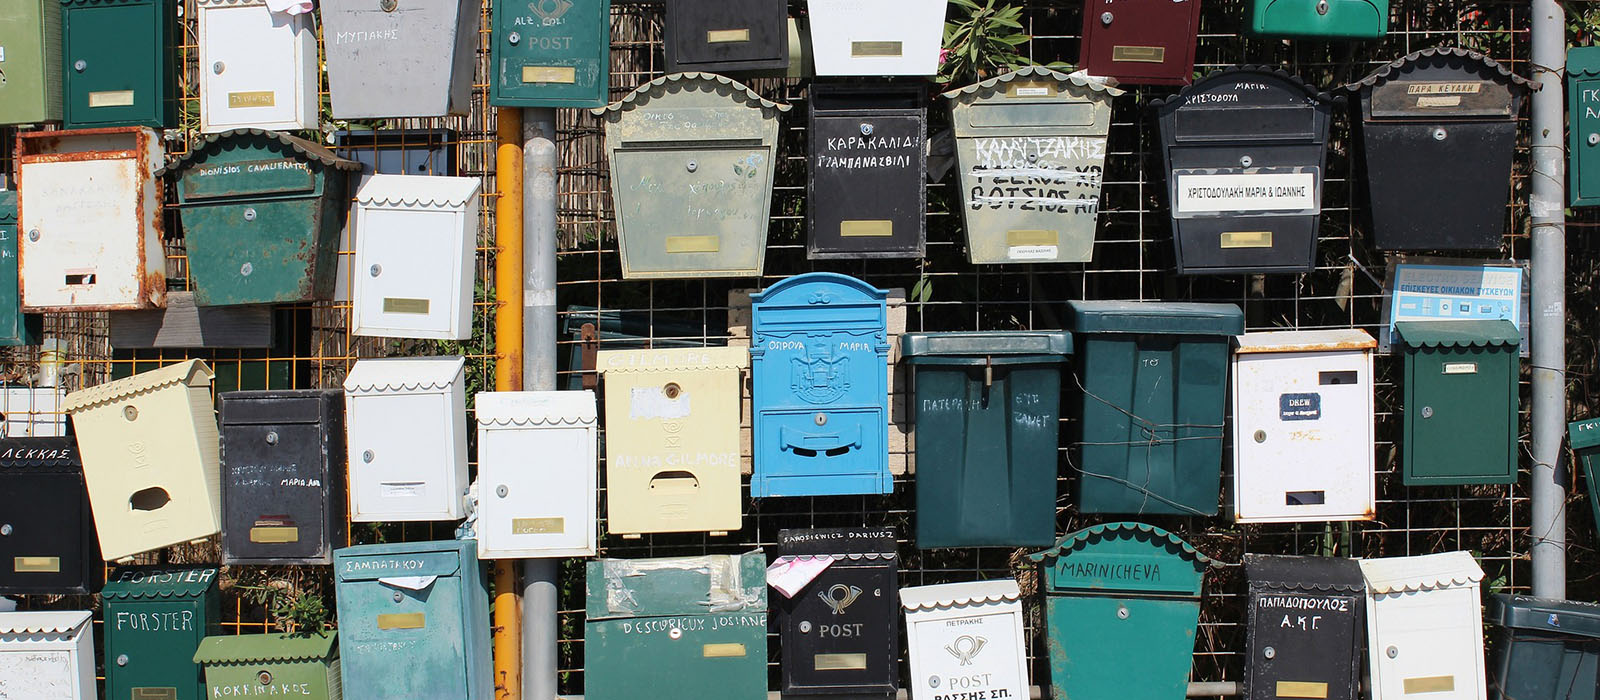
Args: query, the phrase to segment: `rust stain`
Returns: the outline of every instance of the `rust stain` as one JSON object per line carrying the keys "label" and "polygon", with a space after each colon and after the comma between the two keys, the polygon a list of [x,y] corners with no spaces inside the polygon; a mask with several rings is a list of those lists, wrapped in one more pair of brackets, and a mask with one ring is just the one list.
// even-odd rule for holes
{"label": "rust stain", "polygon": [[1310,352],[1344,350],[1366,350],[1375,348],[1376,342],[1371,340],[1359,341],[1354,340],[1326,343],[1288,344],[1268,347],[1260,346],[1242,346],[1235,349],[1235,354],[1248,354],[1294,352]]}

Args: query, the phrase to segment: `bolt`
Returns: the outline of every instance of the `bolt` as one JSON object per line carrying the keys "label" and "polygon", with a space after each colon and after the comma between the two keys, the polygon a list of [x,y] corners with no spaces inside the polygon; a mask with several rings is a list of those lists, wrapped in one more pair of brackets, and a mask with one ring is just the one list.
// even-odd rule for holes
{"label": "bolt", "polygon": [[252,263],[247,262],[243,263],[240,269],[240,274],[243,276],[249,276],[253,271],[253,267]]}
{"label": "bolt", "polygon": [[860,132],[864,136],[868,136],[872,135],[874,128],[871,124],[867,123],[862,123],[859,127]]}
{"label": "bolt", "polygon": [[512,32],[507,35],[508,42],[512,45],[517,45],[520,41],[520,34],[517,32]]}
{"label": "bolt", "polygon": [[1102,13],[1100,17],[1102,24],[1107,25],[1111,24],[1113,20],[1113,13],[1108,11]]}
{"label": "bolt", "polygon": [[375,455],[373,450],[365,450],[362,455],[363,463],[370,463],[374,461]]}
{"label": "bolt", "polygon": [[1431,406],[1424,406],[1421,411],[1422,418],[1427,419],[1432,417],[1434,412]]}
{"label": "bolt", "polygon": [[266,443],[270,445],[276,445],[279,441],[279,435],[274,431],[268,433],[265,437]]}
{"label": "bolt", "polygon": [[224,72],[225,68],[225,63],[222,61],[217,61],[213,63],[212,69],[215,74],[220,74]]}
{"label": "bolt", "polygon": [[74,65],[74,69],[78,72],[82,72],[87,68],[87,63],[84,59],[80,59],[75,61]]}

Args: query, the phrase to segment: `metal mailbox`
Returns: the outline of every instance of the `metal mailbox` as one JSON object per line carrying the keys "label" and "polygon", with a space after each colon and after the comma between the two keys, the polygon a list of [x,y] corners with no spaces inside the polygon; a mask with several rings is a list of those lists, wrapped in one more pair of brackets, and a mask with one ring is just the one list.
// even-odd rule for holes
{"label": "metal mailbox", "polygon": [[597,107],[606,104],[609,87],[610,47],[610,0],[535,0],[525,3],[494,3],[492,16],[490,104],[501,107]]}
{"label": "metal mailbox", "polygon": [[1208,75],[1169,99],[1155,99],[1179,274],[1305,272],[1314,269],[1329,130],[1335,100],[1290,74],[1271,66],[1237,66]]}
{"label": "metal mailbox", "polygon": [[1201,0],[1088,0],[1083,7],[1082,43],[1077,67],[1091,75],[1115,78],[1121,84],[1187,85],[1192,81]]}
{"label": "metal mailbox", "polygon": [[1519,395],[1518,391],[1520,331],[1508,320],[1481,321],[1401,321],[1394,325],[1404,357],[1403,484],[1415,485],[1510,484],[1517,480]]}
{"label": "metal mailbox", "polygon": [[178,15],[174,0],[61,0],[62,49],[57,57],[62,62],[63,128],[76,129],[128,126],[166,127],[174,122],[177,96],[174,68],[174,45],[178,39],[176,22]]}
{"label": "metal mailbox", "polygon": [[1567,82],[1567,103],[1570,109],[1568,184],[1570,205],[1575,207],[1600,205],[1600,46],[1569,47],[1566,64]]}
{"label": "metal mailbox", "polygon": [[204,700],[209,697],[194,656],[204,638],[221,633],[221,611],[216,568],[200,567],[135,566],[116,569],[101,594],[103,622],[105,698],[144,700]]}
{"label": "metal mailbox", "polygon": [[[12,191],[0,191],[0,346],[17,346],[38,345],[41,341],[43,315],[22,313],[20,302],[20,280],[18,272],[17,192]],[[0,95],[4,93],[4,83],[0,83]],[[0,27],[4,26],[4,19],[0,17]],[[4,105],[4,97],[0,96],[0,105]],[[40,0],[52,4],[54,0]],[[0,8],[0,13],[7,11]]]}
{"label": "metal mailbox", "polygon": [[283,696],[307,698],[311,700],[342,700],[338,653],[336,645],[337,632],[329,631],[321,634],[297,635],[281,634],[227,635],[204,638],[194,656],[194,662],[202,666],[207,694],[209,698]]}
{"label": "metal mailbox", "polygon": [[812,259],[841,258],[922,257],[925,241],[927,109],[925,88],[920,85],[857,85],[812,83],[808,96],[810,153],[807,186],[808,257]]}
{"label": "metal mailbox", "polygon": [[1305,2],[1298,0],[1251,0],[1251,31],[1260,35],[1332,40],[1381,39],[1387,34],[1390,0],[1319,0],[1315,2]]}
{"label": "metal mailbox", "polygon": [[[160,180],[154,174],[164,159],[160,138],[152,129],[137,127],[72,131],[27,132],[17,135],[16,155],[19,187],[19,258],[21,307],[26,311],[132,310],[164,307],[166,296],[166,262],[162,239],[163,203]],[[104,8],[115,9],[122,5],[108,4]]]}
{"label": "metal mailbox", "polygon": [[969,262],[976,264],[1044,262],[1087,262],[1092,258],[1112,100],[1124,92],[1078,75],[1068,75],[1038,66],[1031,66],[943,94],[950,104],[956,148]]}
{"label": "metal mailbox", "polygon": [[57,0],[21,0],[0,6],[0,51],[6,79],[0,86],[0,125],[30,124],[62,120],[61,73],[61,1]]}
{"label": "metal mailbox", "polygon": [[464,516],[464,495],[469,482],[467,469],[464,374],[465,358],[458,356],[364,359],[352,366],[343,384],[349,461],[350,519],[355,522],[456,520]]}
{"label": "metal mailbox", "polygon": [[211,394],[212,372],[202,360],[190,360],[67,394],[62,407],[72,417],[103,557],[110,561],[214,535],[220,531],[220,482],[218,433]]}
{"label": "metal mailbox", "polygon": [[1365,583],[1356,559],[1245,554],[1242,559],[1248,588],[1245,700],[1277,700],[1281,698],[1317,698],[1323,700],[1361,700],[1362,660],[1360,654]]}
{"label": "metal mailbox", "polygon": [[1370,697],[1376,700],[1399,700],[1421,696],[1439,700],[1485,700],[1485,665],[1480,584],[1484,573],[1469,552],[1458,551],[1408,557],[1359,560],[1367,588],[1366,606],[1368,668],[1370,673]]}
{"label": "metal mailbox", "polygon": [[765,579],[766,556],[759,549],[744,554],[627,560],[602,558],[587,561],[587,611],[584,640],[585,697],[594,700],[625,700],[646,694],[658,700],[698,700],[706,695],[705,681],[713,680],[717,696],[734,700],[762,700],[767,695],[767,595]]}
{"label": "metal mailbox", "polygon": [[700,71],[723,73],[782,70],[790,67],[788,2],[784,0],[686,0],[667,4],[664,25],[664,44],[667,72]]}
{"label": "metal mailbox", "polygon": [[316,32],[310,13],[290,14],[269,10],[267,0],[197,0],[200,116],[200,131],[207,134],[245,128],[280,130],[314,130],[319,127],[318,60]]}
{"label": "metal mailbox", "polygon": [[931,76],[938,72],[947,5],[946,0],[807,0],[816,76]]}
{"label": "metal mailbox", "polygon": [[751,297],[753,337],[750,352],[752,371],[752,497],[801,496],[892,493],[894,484],[888,468],[888,391],[887,292],[850,277],[834,273],[810,273],[789,277]]}
{"label": "metal mailbox", "polygon": [[470,540],[377,544],[350,547],[334,551],[339,635],[339,669],[344,700],[388,700],[392,698],[489,698],[494,692],[491,668],[489,602],[483,568],[476,556],[476,541]]}
{"label": "metal mailbox", "polygon": [[321,7],[332,117],[336,119],[366,119],[404,117],[428,118],[469,113],[481,5],[470,0],[415,0],[403,3],[393,0],[324,0]]}
{"label": "metal mailbox", "polygon": [[16,611],[0,613],[0,700],[96,700],[98,692],[95,680],[96,672],[92,613],[85,611]]}
{"label": "metal mailbox", "polygon": [[[363,167],[355,190],[366,183],[373,174],[410,175],[450,175],[458,172],[455,146],[460,140],[458,132],[448,129],[379,129],[375,130],[342,130],[334,132],[334,151],[339,157],[359,162]],[[339,251],[356,250],[356,205],[353,198],[348,203],[348,212],[339,242]],[[345,302],[350,301],[350,278],[353,265],[337,264],[334,301]]]}
{"label": "metal mailbox", "polygon": [[1532,83],[1478,52],[1443,46],[1411,53],[1377,69],[1362,81],[1344,86],[1358,97],[1356,112],[1364,172],[1357,179],[1364,183],[1365,205],[1377,248],[1388,250],[1498,250],[1506,227],[1511,175],[1518,130],[1516,118]]}
{"label": "metal mailbox", "polygon": [[611,105],[590,110],[605,121],[605,142],[611,170],[611,193],[615,205],[622,277],[630,279],[758,276],[762,272],[770,213],[779,116],[791,107],[765,99],[742,84],[725,77],[706,73],[677,73],[652,80]]}
{"label": "metal mailbox", "polygon": [[481,392],[474,397],[477,429],[479,492],[476,527],[480,541],[479,558],[594,557],[597,545],[597,441],[598,435],[596,397],[593,391],[524,391],[520,392]]}
{"label": "metal mailbox", "polygon": [[104,579],[104,571],[75,439],[68,437],[0,439],[0,594],[83,594],[98,591]]}
{"label": "metal mailbox", "polygon": [[1062,369],[1072,352],[1071,335],[1060,331],[1005,331],[997,332],[917,333],[902,335],[900,352],[914,370],[913,397],[916,445],[917,547],[922,548],[989,546],[1047,546],[1054,543]]}
{"label": "metal mailbox", "polygon": [[65,395],[65,389],[52,386],[20,386],[0,384],[0,437],[58,437],[66,434],[67,418],[61,407],[61,402]]}
{"label": "metal mailbox", "polygon": [[222,561],[226,564],[330,564],[334,545],[345,543],[346,457],[343,395],[339,390],[232,391],[220,395],[220,439],[223,480],[222,499]]}
{"label": "metal mailbox", "polygon": [[1212,515],[1217,512],[1230,344],[1233,336],[1243,333],[1243,315],[1238,307],[1228,304],[1070,301],[1077,359],[1073,372],[1080,392],[1077,409],[1080,447],[1075,468],[1081,472],[1078,506],[1083,513],[1115,513]]}
{"label": "metal mailbox", "polygon": [[896,542],[892,528],[836,528],[828,529],[784,529],[778,535],[779,556],[775,566],[802,560],[826,559],[832,562],[792,595],[779,598],[774,606],[782,645],[782,694],[892,698],[897,688],[899,647],[898,618],[899,614]]}
{"label": "metal mailbox", "polygon": [[1490,697],[1496,700],[1593,700],[1600,696],[1600,606],[1593,603],[1494,593],[1489,599],[1487,617],[1498,628],[1495,632],[1496,652],[1491,670]]}
{"label": "metal mailbox", "polygon": [[464,340],[471,337],[475,255],[480,211],[481,178],[382,174],[371,176],[356,194],[355,227],[366,232],[356,238],[352,331],[353,335]]}
{"label": "metal mailbox", "polygon": [[740,438],[742,373],[750,358],[744,347],[598,351],[596,363],[604,382],[606,413],[607,532],[626,536],[658,532],[709,532],[723,534],[741,529]]}
{"label": "metal mailbox", "polygon": [[900,602],[905,614],[912,698],[942,698],[954,693],[984,693],[986,698],[1017,700],[1030,697],[1030,692],[1020,590],[1015,580],[1004,579],[901,588]]}
{"label": "metal mailbox", "polygon": [[1599,417],[1569,423],[1569,445],[1582,464],[1594,525],[1597,531],[1600,531],[1600,448],[1600,421]]}
{"label": "metal mailbox", "polygon": [[1238,337],[1232,363],[1233,380],[1232,399],[1233,490],[1235,517],[1238,522],[1307,522],[1374,519],[1375,515],[1374,401],[1372,353],[1377,344],[1365,330],[1336,330],[1247,333]]}

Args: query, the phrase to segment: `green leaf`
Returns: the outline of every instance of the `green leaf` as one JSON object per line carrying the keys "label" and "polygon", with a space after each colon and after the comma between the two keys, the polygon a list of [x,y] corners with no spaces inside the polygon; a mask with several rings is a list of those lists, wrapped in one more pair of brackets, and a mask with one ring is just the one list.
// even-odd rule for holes
{"label": "green leaf", "polygon": [[919,279],[912,289],[910,295],[910,301],[917,303],[926,303],[931,298],[932,286],[932,279],[925,276]]}

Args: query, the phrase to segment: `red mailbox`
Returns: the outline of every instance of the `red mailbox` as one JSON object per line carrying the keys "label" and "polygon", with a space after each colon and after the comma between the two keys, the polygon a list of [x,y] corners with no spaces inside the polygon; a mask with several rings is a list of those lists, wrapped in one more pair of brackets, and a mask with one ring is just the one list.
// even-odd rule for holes
{"label": "red mailbox", "polygon": [[1083,36],[1078,67],[1094,76],[1111,77],[1124,84],[1188,85],[1193,79],[1193,68],[1201,0],[1086,0],[1084,12]]}

